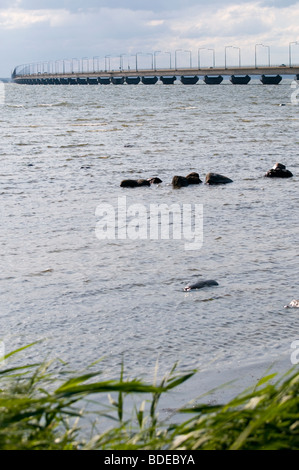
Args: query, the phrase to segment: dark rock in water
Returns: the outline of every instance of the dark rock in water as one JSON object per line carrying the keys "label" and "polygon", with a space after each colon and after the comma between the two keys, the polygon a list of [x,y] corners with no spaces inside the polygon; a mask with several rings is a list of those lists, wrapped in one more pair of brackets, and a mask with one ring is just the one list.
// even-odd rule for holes
{"label": "dark rock in water", "polygon": [[293,176],[293,175],[290,171],[286,169],[286,166],[280,163],[276,163],[273,167],[273,168],[268,171],[265,175],[265,177],[276,178],[289,178]]}
{"label": "dark rock in water", "polygon": [[216,185],[232,183],[233,181],[229,178],[219,174],[215,173],[208,173],[206,176],[206,178],[205,183],[209,185]]}
{"label": "dark rock in water", "polygon": [[198,178],[187,178],[188,180],[189,185],[197,185],[203,182]]}
{"label": "dark rock in water", "polygon": [[152,184],[158,184],[162,183],[162,180],[160,179],[161,178],[156,177],[148,179],[149,183]]}
{"label": "dark rock in water", "polygon": [[189,185],[189,183],[188,179],[182,176],[174,176],[172,182],[172,184],[174,188],[178,188],[185,187]]}
{"label": "dark rock in water", "polygon": [[130,180],[123,180],[120,185],[121,187],[126,188],[134,188],[139,186],[137,181],[136,180],[132,180],[128,179]]}
{"label": "dark rock in water", "polygon": [[275,163],[275,165],[273,167],[274,170],[279,169],[286,169],[286,166],[283,164],[279,163]]}
{"label": "dark rock in water", "polygon": [[196,283],[187,285],[184,289],[184,291],[188,291],[197,289],[201,289],[205,287],[218,286],[219,284],[214,280],[205,280],[203,281],[199,281]]}
{"label": "dark rock in water", "polygon": [[202,183],[202,182],[199,177],[199,174],[194,172],[191,173],[185,177],[181,176],[174,176],[172,182],[173,187],[175,188],[179,188],[184,187],[191,185],[198,184]]}
{"label": "dark rock in water", "polygon": [[132,180],[128,179],[130,180],[123,180],[120,185],[121,187],[126,188],[132,188],[144,186],[150,186],[150,182],[146,180],[142,179],[136,180]]}
{"label": "dark rock in water", "polygon": [[293,176],[293,175],[289,170],[285,169],[286,170],[276,169],[278,170],[270,169],[265,175],[265,177],[276,178],[289,178]]}
{"label": "dark rock in water", "polygon": [[198,184],[202,183],[202,182],[199,177],[199,174],[195,172],[194,172],[190,173],[190,174],[186,176],[186,180],[187,179],[189,184]]}
{"label": "dark rock in water", "polygon": [[187,179],[192,178],[199,178],[199,174],[195,172],[193,172],[189,174],[186,176]]}
{"label": "dark rock in water", "polygon": [[138,181],[137,179],[138,186],[150,186],[150,182],[147,180],[143,179],[139,179]]}

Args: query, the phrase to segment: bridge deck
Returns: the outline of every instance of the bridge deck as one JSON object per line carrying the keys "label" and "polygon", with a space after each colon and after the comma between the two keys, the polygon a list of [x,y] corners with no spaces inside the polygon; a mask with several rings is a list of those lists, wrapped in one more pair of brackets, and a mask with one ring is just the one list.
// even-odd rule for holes
{"label": "bridge deck", "polygon": [[204,68],[166,69],[148,69],[138,70],[134,69],[130,70],[114,70],[82,72],[62,73],[46,73],[19,75],[15,76],[13,80],[24,79],[53,78],[72,78],[103,77],[110,77],[152,76],[195,76],[193,75],[202,76],[216,76],[220,75],[225,76],[237,75],[241,76],[246,75],[288,75],[293,76],[299,74],[299,66],[281,66],[259,67],[245,66],[247,67],[226,67]]}

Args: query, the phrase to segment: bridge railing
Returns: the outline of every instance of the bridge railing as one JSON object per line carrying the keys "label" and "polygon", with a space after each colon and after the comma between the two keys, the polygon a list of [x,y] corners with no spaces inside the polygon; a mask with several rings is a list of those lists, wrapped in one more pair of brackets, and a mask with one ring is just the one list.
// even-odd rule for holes
{"label": "bridge railing", "polygon": [[[166,51],[144,52],[138,52],[134,54],[106,55],[103,57],[95,56],[92,58],[85,57],[81,58],[63,59],[47,61],[18,65],[13,72],[13,77],[36,76],[41,75],[58,76],[75,74],[79,75],[86,74],[121,72],[132,72],[137,73],[141,70],[157,71],[162,70],[176,71],[185,70],[230,69],[254,69],[276,68],[283,66],[290,68],[298,68],[299,64],[296,64],[295,49],[299,45],[299,41],[294,41],[289,44],[288,57],[287,61],[283,64],[279,64],[275,65],[271,64],[270,46],[262,44],[256,44],[254,50],[254,65],[243,66],[241,55],[241,48],[236,46],[225,46],[223,56],[224,65],[216,65],[216,57],[215,48],[199,47],[196,54],[190,50],[186,50],[178,49],[174,52]],[[207,65],[203,66],[203,59]],[[266,65],[261,63],[266,61]]]}

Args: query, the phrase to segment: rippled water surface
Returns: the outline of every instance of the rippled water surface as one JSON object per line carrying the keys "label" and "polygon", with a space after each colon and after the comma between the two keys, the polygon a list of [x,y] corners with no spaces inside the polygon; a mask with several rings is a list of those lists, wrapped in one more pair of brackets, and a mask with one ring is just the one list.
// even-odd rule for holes
{"label": "rippled water surface", "polygon": [[[263,86],[256,82],[244,87],[232,86],[228,82],[218,86],[197,85],[113,86],[6,86],[6,102],[1,112],[0,183],[1,211],[0,334],[8,351],[40,339],[46,339],[27,352],[29,359],[60,358],[79,368],[103,356],[106,374],[118,376],[122,359],[131,376],[151,376],[158,358],[161,372],[168,371],[177,360],[183,368],[195,367],[210,368],[224,364],[232,367],[251,361],[273,358],[288,353],[292,341],[298,338],[298,313],[296,309],[285,310],[284,305],[298,296],[298,191],[299,107],[289,105],[291,98],[291,81],[284,81],[280,86]],[[203,248],[185,251],[184,240],[144,240],[97,239],[95,230],[98,220],[96,209],[106,203],[117,209],[119,197],[126,198],[127,207],[137,203],[149,210],[150,204],[182,204],[204,205]],[[201,185],[174,190],[170,183],[174,175],[186,175],[192,171],[198,172],[203,180],[209,171],[219,172],[233,179],[233,184],[216,187]],[[147,178],[158,175],[163,181],[162,185],[122,190],[119,183],[125,178]],[[285,163],[295,176],[288,180],[269,180],[262,175],[278,161]],[[220,286],[187,293],[182,290],[187,283],[198,279],[216,279]]]}

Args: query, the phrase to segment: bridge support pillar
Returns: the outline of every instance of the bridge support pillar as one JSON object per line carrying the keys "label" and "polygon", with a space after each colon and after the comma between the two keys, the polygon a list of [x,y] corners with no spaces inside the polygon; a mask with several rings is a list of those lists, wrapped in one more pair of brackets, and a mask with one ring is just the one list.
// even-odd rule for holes
{"label": "bridge support pillar", "polygon": [[120,85],[124,84],[125,78],[126,77],[112,77],[111,80],[112,84],[116,85]]}
{"label": "bridge support pillar", "polygon": [[281,82],[282,78],[280,75],[272,76],[268,76],[262,75],[261,78],[261,82],[265,85],[277,85]]}
{"label": "bridge support pillar", "polygon": [[126,83],[129,85],[138,85],[140,82],[140,77],[138,76],[134,77],[134,76],[130,77],[126,77]]}
{"label": "bridge support pillar", "polygon": [[85,78],[79,78],[81,77],[77,78],[77,83],[80,85],[87,85],[87,79]]}
{"label": "bridge support pillar", "polygon": [[90,85],[98,85],[98,79],[93,77],[89,77],[88,79],[87,77],[87,83]]}
{"label": "bridge support pillar", "polygon": [[230,80],[232,84],[237,85],[245,85],[249,83],[251,81],[251,77],[249,75],[243,76],[238,76],[232,75]]}
{"label": "bridge support pillar", "polygon": [[142,79],[141,78],[143,84],[148,85],[153,85],[157,83],[158,79],[158,77],[154,76],[143,76]]}
{"label": "bridge support pillar", "polygon": [[221,75],[217,76],[207,76],[207,74],[204,78],[204,82],[209,85],[217,85],[222,83],[223,79],[223,77]]}
{"label": "bridge support pillar", "polygon": [[111,81],[109,77],[99,77],[98,79],[98,83],[102,85],[108,85],[112,82]]}
{"label": "bridge support pillar", "polygon": [[174,84],[175,79],[176,81],[176,76],[161,76],[160,79],[161,80],[163,84],[167,85]]}
{"label": "bridge support pillar", "polygon": [[198,82],[199,78],[198,76],[181,76],[181,80],[182,84],[187,85],[194,85]]}

